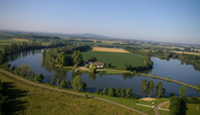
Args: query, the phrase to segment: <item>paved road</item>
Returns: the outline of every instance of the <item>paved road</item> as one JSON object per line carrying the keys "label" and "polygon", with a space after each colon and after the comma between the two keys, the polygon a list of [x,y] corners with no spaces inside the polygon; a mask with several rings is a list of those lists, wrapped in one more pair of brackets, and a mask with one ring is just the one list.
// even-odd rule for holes
{"label": "paved road", "polygon": [[165,101],[167,102],[160,103],[160,104],[155,107],[157,108],[154,108],[155,115],[160,115],[159,112],[159,107],[170,102],[171,101]]}
{"label": "paved road", "polygon": [[[17,76],[13,74],[6,71],[0,69],[0,72],[4,73],[13,77],[17,79],[33,85],[44,88],[57,91],[68,93],[77,95],[81,96],[85,96],[85,94],[78,93],[65,90],[63,90],[59,89],[46,86],[32,82],[25,79]],[[90,97],[94,99],[96,99],[110,103],[117,105],[130,110],[140,114],[143,115],[147,115],[147,114],[131,108],[118,103],[112,102],[112,101],[100,98],[99,97],[89,96]]]}

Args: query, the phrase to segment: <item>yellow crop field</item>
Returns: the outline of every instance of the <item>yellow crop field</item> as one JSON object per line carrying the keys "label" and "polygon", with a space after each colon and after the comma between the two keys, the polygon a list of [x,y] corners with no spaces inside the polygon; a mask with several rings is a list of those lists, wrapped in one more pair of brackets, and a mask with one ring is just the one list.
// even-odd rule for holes
{"label": "yellow crop field", "polygon": [[123,49],[113,48],[106,48],[98,47],[94,47],[93,46],[92,51],[96,51],[107,52],[112,52],[125,53],[131,53]]}

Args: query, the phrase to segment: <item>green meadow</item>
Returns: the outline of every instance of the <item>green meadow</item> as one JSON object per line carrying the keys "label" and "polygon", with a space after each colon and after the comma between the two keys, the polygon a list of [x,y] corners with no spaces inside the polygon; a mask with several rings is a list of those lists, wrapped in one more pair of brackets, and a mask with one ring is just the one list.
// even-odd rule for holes
{"label": "green meadow", "polygon": [[6,89],[6,94],[9,98],[9,99],[6,104],[4,109],[3,110],[6,115],[16,114],[25,115],[23,114],[38,115],[87,115],[135,115],[139,115],[138,114],[127,109],[120,107],[119,106],[91,98],[87,99],[87,98],[71,94],[54,91],[37,87],[18,81],[14,79],[7,78],[4,74],[0,74],[0,78],[2,82],[3,87]]}
{"label": "green meadow", "polygon": [[143,65],[144,63],[144,57],[138,54],[132,53],[123,53],[107,52],[92,51],[88,51],[86,52],[82,52],[83,57],[84,61],[86,61],[92,57],[96,57],[97,58],[97,62],[107,63],[111,63],[113,68],[120,69],[124,69],[124,65],[127,63],[129,64],[133,64],[134,66]]}

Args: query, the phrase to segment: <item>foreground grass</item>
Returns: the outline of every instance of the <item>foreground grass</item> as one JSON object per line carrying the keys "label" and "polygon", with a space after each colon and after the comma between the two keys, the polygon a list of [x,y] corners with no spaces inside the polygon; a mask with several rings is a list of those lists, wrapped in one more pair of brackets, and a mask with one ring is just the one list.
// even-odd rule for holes
{"label": "foreground grass", "polygon": [[136,101],[138,100],[130,99],[116,97],[112,97],[104,95],[100,95],[92,93],[84,93],[92,96],[98,97],[112,101],[126,106],[137,110],[148,114],[150,115],[154,115],[154,109],[152,108],[150,108],[142,106],[136,105]]}
{"label": "foreground grass", "polygon": [[6,92],[9,97],[9,100],[4,110],[8,115],[13,114],[24,114],[43,115],[47,114],[49,115],[68,114],[72,114],[76,115],[77,114],[81,115],[90,114],[100,114],[109,115],[114,114],[125,115],[129,114],[133,115],[137,115],[138,114],[131,111],[115,105],[105,102],[93,99],[87,99],[84,97],[82,97],[66,93],[63,93],[46,89],[35,87],[31,85],[26,84],[22,82],[17,81],[13,79],[8,79],[5,75],[1,74],[0,73],[0,78],[3,83],[3,86],[6,87],[7,91]]}
{"label": "foreground grass", "polygon": [[122,53],[110,52],[106,52],[92,51],[88,51],[86,52],[82,52],[83,57],[84,61],[86,61],[92,57],[96,57],[98,62],[107,63],[109,63],[110,62],[114,68],[124,69],[124,65],[127,63],[129,64],[133,64],[135,66],[139,65],[143,65],[144,63],[144,57],[138,54],[132,53]]}

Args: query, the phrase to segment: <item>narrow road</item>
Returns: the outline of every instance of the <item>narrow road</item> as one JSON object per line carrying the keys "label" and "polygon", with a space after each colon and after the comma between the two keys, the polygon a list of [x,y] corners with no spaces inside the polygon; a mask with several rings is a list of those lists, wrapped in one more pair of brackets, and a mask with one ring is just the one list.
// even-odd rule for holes
{"label": "narrow road", "polygon": [[[81,96],[85,96],[85,94],[77,93],[78,92],[73,92],[65,90],[63,90],[59,89],[46,86],[32,82],[25,79],[17,76],[13,74],[6,71],[0,69],[0,72],[4,73],[8,75],[12,76],[12,77],[27,83],[34,85],[39,87],[48,89],[62,92],[73,94]],[[92,96],[88,96],[94,99],[100,100],[103,101],[117,105],[130,110],[140,114],[143,115],[147,115],[147,114],[131,108],[118,103],[113,102],[109,100],[97,97]]]}
{"label": "narrow road", "polygon": [[154,108],[155,115],[160,115],[159,112],[159,107],[170,102],[171,101],[165,101],[167,102],[160,103],[160,104],[155,107],[157,108]]}

